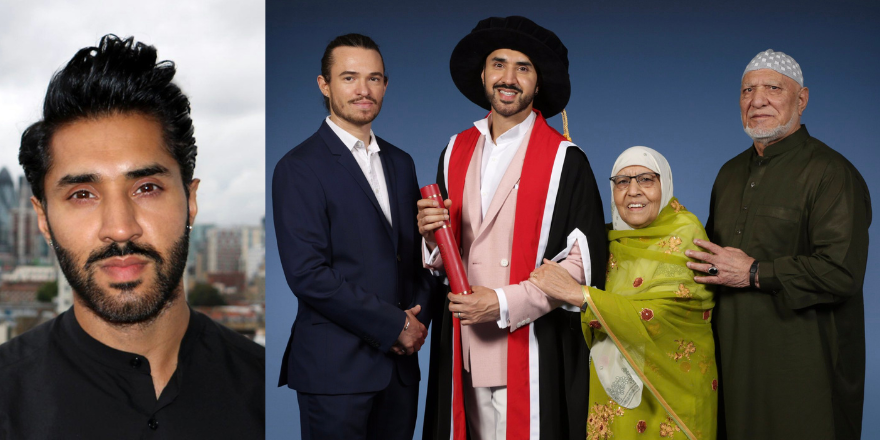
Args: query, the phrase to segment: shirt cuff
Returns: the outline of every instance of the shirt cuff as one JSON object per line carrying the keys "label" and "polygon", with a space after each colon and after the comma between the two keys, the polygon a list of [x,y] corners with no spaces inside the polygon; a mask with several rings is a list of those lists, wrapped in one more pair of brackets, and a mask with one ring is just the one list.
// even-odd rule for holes
{"label": "shirt cuff", "polygon": [[758,265],[758,284],[760,285],[759,290],[766,293],[775,293],[782,290],[783,286],[775,273],[773,261],[761,261]]}
{"label": "shirt cuff", "polygon": [[429,270],[432,275],[437,276],[442,275],[440,271],[433,268],[434,264],[440,253],[439,250],[439,246],[435,246],[434,250],[429,252],[424,236],[422,239],[422,249],[424,266]]}
{"label": "shirt cuff", "polygon": [[510,324],[509,319],[509,311],[508,304],[506,299],[506,295],[501,287],[494,290],[498,298],[499,306],[499,313],[500,317],[496,322],[499,328],[503,329],[509,327]]}
{"label": "shirt cuff", "polygon": [[433,265],[436,259],[439,255],[439,246],[435,246],[434,250],[429,252],[426,242],[424,238],[422,238],[422,242],[423,260],[426,265]]}

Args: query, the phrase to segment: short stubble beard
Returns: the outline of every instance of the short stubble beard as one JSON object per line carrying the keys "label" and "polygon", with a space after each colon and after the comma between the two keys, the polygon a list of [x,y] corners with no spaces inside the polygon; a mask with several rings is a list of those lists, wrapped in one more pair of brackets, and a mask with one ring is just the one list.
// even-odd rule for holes
{"label": "short stubble beard", "polygon": [[[61,269],[75,293],[90,310],[103,320],[114,325],[126,326],[136,324],[147,324],[153,321],[167,308],[181,296],[182,290],[180,283],[185,269],[189,243],[189,231],[185,229],[183,235],[173,244],[169,253],[165,259],[152,245],[129,242],[122,246],[115,242],[91,252],[82,268],[77,267],[77,263],[72,253],[60,244],[49,226],[50,235]],[[97,268],[94,264],[107,258],[127,255],[140,255],[151,260],[155,266],[155,283],[143,292],[134,291],[142,283],[142,279],[131,282],[110,284],[110,288],[119,290],[119,297],[114,297],[97,285],[94,278]]]}
{"label": "short stubble beard", "polygon": [[356,126],[363,126],[372,122],[377,117],[381,110],[382,105],[382,101],[376,99],[372,97],[362,97],[348,101],[349,104],[366,99],[376,104],[376,111],[372,114],[362,112],[354,109],[351,116],[342,111],[343,110],[342,106],[338,106],[336,100],[332,99],[332,94],[329,100],[332,112],[332,113],[341,119]]}
{"label": "short stubble beard", "polygon": [[[517,114],[528,108],[532,103],[535,97],[535,93],[529,94],[523,93],[522,88],[514,85],[500,84],[494,85],[491,89],[487,89],[484,82],[484,90],[487,98],[494,112],[505,117],[509,117]],[[504,109],[500,107],[503,105],[495,95],[495,89],[499,89],[504,88],[515,90],[520,94],[513,104],[519,104],[511,109]]]}

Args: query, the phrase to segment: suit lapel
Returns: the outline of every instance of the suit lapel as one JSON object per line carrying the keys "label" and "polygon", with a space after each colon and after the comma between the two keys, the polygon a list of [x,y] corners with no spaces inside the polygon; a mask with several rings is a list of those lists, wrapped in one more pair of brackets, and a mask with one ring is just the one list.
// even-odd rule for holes
{"label": "suit lapel", "polygon": [[482,213],[480,189],[481,187],[481,173],[482,153],[485,137],[480,136],[467,169],[464,197],[462,208],[462,217],[467,218],[470,225],[472,237],[476,237],[479,228],[482,222]]}
{"label": "suit lapel", "polygon": [[519,182],[522,171],[525,156],[531,134],[531,128],[524,137],[522,142],[502,178],[490,203],[489,207],[476,235],[479,236],[494,219],[518,182]]}
{"label": "suit lapel", "polygon": [[[390,227],[386,229],[390,232],[393,243],[395,249],[397,249],[399,232],[401,223],[399,212],[400,201],[398,199],[399,192],[397,186],[396,172],[394,164],[389,155],[387,145],[381,145],[379,155],[381,161],[388,194],[390,216],[393,224],[389,225],[387,221],[384,223]],[[377,138],[377,143],[381,142]]]}
{"label": "suit lapel", "polygon": [[[376,214],[381,217],[381,222],[385,227],[386,231],[392,239],[395,239],[393,232],[384,215],[377,199],[362,170],[351,152],[343,143],[328,125],[324,122],[319,130],[321,136],[333,156],[337,156],[337,163],[348,172],[375,208]],[[389,195],[392,193],[389,187]]]}

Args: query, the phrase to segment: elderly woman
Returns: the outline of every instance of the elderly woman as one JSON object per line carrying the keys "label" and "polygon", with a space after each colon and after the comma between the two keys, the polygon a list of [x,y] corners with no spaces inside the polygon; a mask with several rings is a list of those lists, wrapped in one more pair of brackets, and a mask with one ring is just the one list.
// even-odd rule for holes
{"label": "elderly woman", "polygon": [[686,436],[691,439],[715,439],[716,433],[717,399],[717,376],[714,345],[710,323],[713,295],[706,287],[693,281],[694,273],[686,267],[685,249],[695,249],[693,238],[707,239],[701,222],[674,198],[671,170],[665,158],[654,150],[646,147],[632,147],[621,154],[614,165],[611,178],[613,227],[608,233],[610,252],[607,273],[606,291],[579,285],[563,267],[548,260],[532,274],[531,280],[550,296],[581,308],[583,333],[591,350],[590,383],[587,439],[626,439]]}

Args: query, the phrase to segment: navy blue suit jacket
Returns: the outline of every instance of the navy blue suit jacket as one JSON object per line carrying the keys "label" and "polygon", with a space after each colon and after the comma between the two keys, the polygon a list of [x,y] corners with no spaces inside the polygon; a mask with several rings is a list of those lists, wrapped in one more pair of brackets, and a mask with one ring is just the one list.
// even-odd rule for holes
{"label": "navy blue suit jacket", "polygon": [[286,154],[276,166],[273,178],[273,210],[279,252],[286,279],[299,304],[297,314],[282,364],[279,383],[302,392],[321,394],[345,394],[380,391],[390,383],[393,363],[397,363],[400,378],[406,384],[417,383],[420,378],[417,357],[388,354],[405,324],[405,310],[419,304],[423,308],[417,317],[427,326],[431,312],[428,308],[433,279],[421,263],[421,244],[416,217],[420,197],[413,160],[408,154],[377,137],[379,152],[388,191],[393,225],[389,225],[363,172],[349,150],[325,122],[315,134]]}

